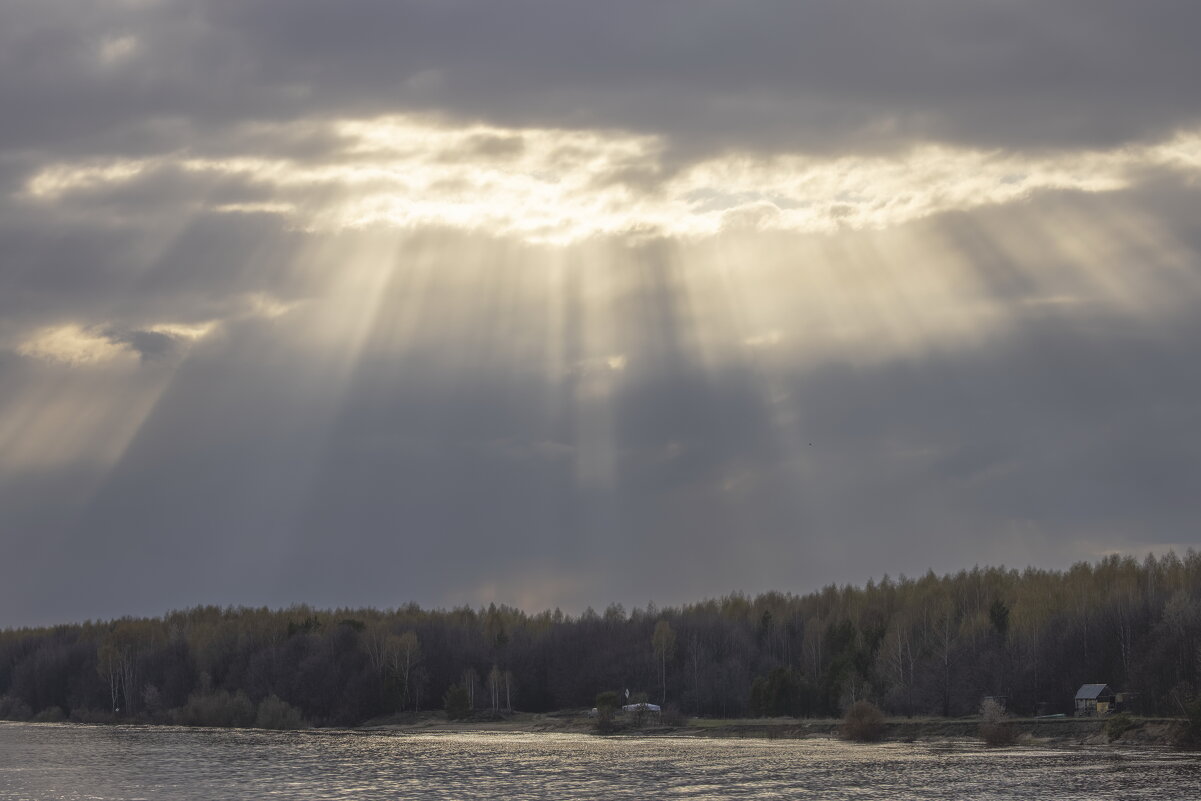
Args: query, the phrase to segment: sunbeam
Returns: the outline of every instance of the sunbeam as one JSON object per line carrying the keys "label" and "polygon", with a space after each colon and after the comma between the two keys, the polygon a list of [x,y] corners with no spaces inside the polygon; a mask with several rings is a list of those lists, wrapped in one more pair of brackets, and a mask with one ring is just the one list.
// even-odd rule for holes
{"label": "sunbeam", "polygon": [[[735,588],[757,590],[1003,557],[1059,563],[1098,548],[1185,541],[1195,459],[1188,454],[1199,390],[1190,375],[1201,294],[1201,236],[1193,212],[1201,174],[1201,129],[1165,76],[1116,104],[1097,88],[1009,96],[967,66],[935,82],[923,67],[892,82],[853,63],[785,69],[826,46],[786,47],[745,88],[668,35],[650,52],[619,36],[639,56],[602,82],[542,61],[541,42],[511,53],[495,74],[418,42],[394,52],[362,38],[361,63],[284,58],[291,7],[245,43],[240,29],[261,12],[224,3],[188,12],[174,1],[99,4],[73,21],[48,12],[0,10],[0,18],[51,15],[34,26],[0,26],[4,96],[27,68],[54,102],[26,97],[0,141],[0,531],[46,536],[79,550],[71,572],[83,588],[136,553],[144,566],[108,596],[112,611],[209,601],[219,588],[235,600],[389,603],[402,594],[442,604],[522,599],[579,610],[590,603],[668,601]],[[73,521],[30,526],[68,497]],[[1146,119],[1114,121],[1113,108],[1138,103]],[[34,34],[65,26],[73,32],[56,45]],[[43,55],[65,48],[60,76]],[[189,567],[169,581],[171,555]],[[938,87],[913,95],[907,81]]]}

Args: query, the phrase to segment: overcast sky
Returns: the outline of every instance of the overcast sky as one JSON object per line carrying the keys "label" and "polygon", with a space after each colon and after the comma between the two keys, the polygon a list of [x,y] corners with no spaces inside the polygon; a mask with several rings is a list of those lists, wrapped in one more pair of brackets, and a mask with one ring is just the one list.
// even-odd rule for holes
{"label": "overcast sky", "polygon": [[1201,546],[1201,47],[1201,7],[1190,0],[944,0],[825,2],[474,0],[9,0],[0,5],[0,627],[159,612],[201,603],[342,606],[513,604],[530,610],[676,603],[738,591],[808,591],[829,583],[992,565],[1062,567],[1115,552],[1139,555]]}

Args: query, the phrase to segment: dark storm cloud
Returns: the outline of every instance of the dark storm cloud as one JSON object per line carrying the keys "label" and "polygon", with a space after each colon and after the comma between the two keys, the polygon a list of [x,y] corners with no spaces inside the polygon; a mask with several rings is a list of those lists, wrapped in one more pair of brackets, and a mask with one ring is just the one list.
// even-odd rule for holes
{"label": "dark storm cloud", "polygon": [[822,150],[889,146],[925,139],[1014,148],[1108,146],[1132,139],[1156,138],[1199,119],[1201,104],[1191,84],[1201,65],[1191,34],[1201,22],[1195,3],[1047,2],[969,3],[935,0],[914,3],[772,2],[559,3],[542,0],[500,4],[465,2],[238,2],[14,3],[0,13],[0,100],[9,110],[2,133],[5,147],[70,149],[84,144],[129,153],[175,139],[179,119],[201,127],[256,119],[370,115],[401,110],[427,110],[518,125],[613,127],[665,133],[679,146]]}

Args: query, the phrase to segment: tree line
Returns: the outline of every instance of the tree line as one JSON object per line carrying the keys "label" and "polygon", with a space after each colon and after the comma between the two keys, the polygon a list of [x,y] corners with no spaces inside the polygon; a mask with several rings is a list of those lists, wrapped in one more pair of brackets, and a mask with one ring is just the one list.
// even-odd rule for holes
{"label": "tree line", "polygon": [[1072,712],[1074,692],[1082,683],[1102,683],[1137,694],[1138,712],[1177,716],[1201,690],[1201,555],[1191,549],[1182,558],[1173,553],[1137,559],[1115,556],[1061,570],[977,568],[949,575],[874,580],[861,587],[832,586],[804,595],[772,592],[753,597],[737,594],[678,607],[625,609],[619,604],[570,616],[558,610],[529,613],[508,606],[332,610],[200,607],[152,617],[0,631],[0,718],[91,721],[132,720],[218,725],[353,725],[407,711],[441,709],[451,701],[464,715],[592,707],[598,692],[629,690],[691,716],[838,716],[858,700],[870,700],[892,715],[972,715],[985,696],[1004,696],[1015,714]]}

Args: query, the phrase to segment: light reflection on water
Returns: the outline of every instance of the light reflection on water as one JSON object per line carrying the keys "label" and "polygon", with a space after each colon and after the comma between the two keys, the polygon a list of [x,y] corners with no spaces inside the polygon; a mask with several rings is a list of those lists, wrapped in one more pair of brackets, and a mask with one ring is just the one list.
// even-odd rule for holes
{"label": "light reflection on water", "polygon": [[860,746],[829,740],[718,740],[679,738],[597,738],[586,735],[489,733],[389,734],[342,732],[270,733],[265,731],[0,723],[0,799],[21,801],[205,799],[552,799],[1201,799],[1201,758],[1169,752],[1102,749],[983,749],[970,744],[888,744]]}

